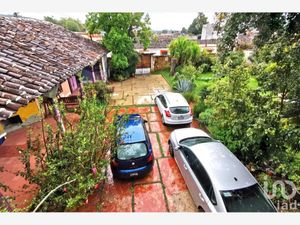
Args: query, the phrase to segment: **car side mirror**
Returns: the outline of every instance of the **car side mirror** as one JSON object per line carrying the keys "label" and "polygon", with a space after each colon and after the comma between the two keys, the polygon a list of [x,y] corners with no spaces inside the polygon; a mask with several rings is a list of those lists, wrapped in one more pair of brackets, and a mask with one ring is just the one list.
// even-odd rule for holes
{"label": "car side mirror", "polygon": [[181,146],[177,146],[177,148],[176,146],[174,150],[176,151],[180,150]]}

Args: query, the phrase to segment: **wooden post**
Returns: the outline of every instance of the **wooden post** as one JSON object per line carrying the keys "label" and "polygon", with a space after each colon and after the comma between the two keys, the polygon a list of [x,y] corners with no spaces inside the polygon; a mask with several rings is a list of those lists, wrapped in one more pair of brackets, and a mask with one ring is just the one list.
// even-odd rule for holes
{"label": "wooden post", "polygon": [[175,74],[175,70],[177,61],[175,58],[171,58],[171,72],[170,70],[171,75],[174,75]]}

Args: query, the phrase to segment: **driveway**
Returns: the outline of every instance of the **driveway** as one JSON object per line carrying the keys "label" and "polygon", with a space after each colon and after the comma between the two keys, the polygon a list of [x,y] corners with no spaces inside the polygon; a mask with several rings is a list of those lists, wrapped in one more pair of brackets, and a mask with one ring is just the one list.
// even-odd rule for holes
{"label": "driveway", "polygon": [[[88,204],[80,207],[78,211],[85,212],[94,212],[98,211],[103,212],[196,212],[197,210],[194,204],[187,188],[174,159],[170,155],[168,151],[168,139],[171,132],[175,128],[164,126],[161,121],[161,117],[156,106],[154,106],[153,97],[155,93],[171,89],[167,83],[161,75],[145,75],[130,79],[126,81],[110,84],[114,89],[112,104],[118,106],[123,105],[117,113],[119,114],[130,113],[140,113],[148,122],[146,125],[148,130],[154,152],[155,162],[152,172],[144,178],[127,181],[114,180],[110,170],[103,192],[96,192],[89,197]],[[198,127],[198,124],[195,120],[191,126]],[[138,106],[151,103],[153,105],[144,106]],[[128,95],[127,99],[123,97]],[[131,106],[123,106],[127,104]]]}
{"label": "driveway", "polygon": [[154,104],[154,98],[156,94],[162,91],[170,91],[171,89],[166,80],[160,75],[137,75],[136,77],[120,82],[114,82],[108,86],[113,88],[114,91],[112,95],[111,105],[141,105]]}

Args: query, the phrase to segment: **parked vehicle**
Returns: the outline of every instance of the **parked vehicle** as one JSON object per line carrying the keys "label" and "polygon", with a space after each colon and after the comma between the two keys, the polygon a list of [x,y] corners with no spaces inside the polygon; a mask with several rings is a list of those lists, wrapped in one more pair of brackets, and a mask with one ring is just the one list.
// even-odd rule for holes
{"label": "parked vehicle", "polygon": [[3,132],[1,133],[0,134],[0,145],[3,144],[6,139],[6,134],[7,133]]}
{"label": "parked vehicle", "polygon": [[202,130],[193,128],[184,128],[173,131],[170,136],[169,143],[169,149],[177,164],[186,183],[192,197],[195,203],[198,208],[207,212],[276,212],[276,208],[256,180],[241,162],[235,157],[233,153],[229,150],[219,141],[215,140]]}
{"label": "parked vehicle", "polygon": [[192,123],[193,117],[190,106],[189,105],[185,98],[179,93],[166,92],[158,95],[154,98],[156,105],[157,105],[161,115],[163,124],[169,124],[173,125],[180,124],[188,124]]}
{"label": "parked vehicle", "polygon": [[152,170],[154,161],[154,157],[150,140],[145,126],[145,120],[138,114],[132,114],[121,124],[122,126],[119,131],[121,132],[121,139],[118,145],[116,153],[112,156],[111,167],[114,177],[119,178],[125,178],[140,177],[144,176]]}

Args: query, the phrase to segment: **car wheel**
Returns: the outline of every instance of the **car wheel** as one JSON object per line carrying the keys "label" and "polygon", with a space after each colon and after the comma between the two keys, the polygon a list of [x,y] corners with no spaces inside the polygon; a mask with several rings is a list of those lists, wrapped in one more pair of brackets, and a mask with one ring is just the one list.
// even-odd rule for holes
{"label": "car wheel", "polygon": [[198,212],[205,212],[205,211],[200,205],[196,208],[198,208]]}
{"label": "car wheel", "polygon": [[169,150],[171,157],[175,158],[174,157],[174,151],[171,143],[169,143]]}

